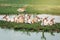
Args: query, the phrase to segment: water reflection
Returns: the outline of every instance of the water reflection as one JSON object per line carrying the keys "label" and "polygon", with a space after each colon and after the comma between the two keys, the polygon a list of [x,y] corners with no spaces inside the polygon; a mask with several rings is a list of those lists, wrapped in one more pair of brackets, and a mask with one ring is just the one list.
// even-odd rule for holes
{"label": "water reflection", "polygon": [[55,35],[52,30],[50,31],[52,36],[56,36]]}
{"label": "water reflection", "polygon": [[[45,31],[39,32],[35,32],[23,31],[15,31],[11,29],[12,30],[8,29],[1,29],[0,27],[0,40],[60,40],[60,33],[52,32],[43,32]],[[55,35],[50,35],[53,34]]]}
{"label": "water reflection", "polygon": [[44,35],[44,31],[43,29],[42,34],[41,40],[46,40],[46,37]]}

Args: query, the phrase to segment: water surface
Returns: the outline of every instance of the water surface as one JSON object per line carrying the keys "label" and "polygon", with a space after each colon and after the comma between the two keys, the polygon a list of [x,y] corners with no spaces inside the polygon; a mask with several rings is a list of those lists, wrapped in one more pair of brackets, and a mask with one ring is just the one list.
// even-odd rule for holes
{"label": "water surface", "polygon": [[[12,30],[8,29],[1,29],[0,27],[0,40],[43,40],[41,39],[42,35],[42,32],[28,32],[24,31],[26,32],[22,31],[15,31],[11,29]],[[44,32],[44,37],[45,35],[46,40],[60,40],[60,33],[58,33],[54,32],[54,34],[55,36],[52,35],[48,32]]]}

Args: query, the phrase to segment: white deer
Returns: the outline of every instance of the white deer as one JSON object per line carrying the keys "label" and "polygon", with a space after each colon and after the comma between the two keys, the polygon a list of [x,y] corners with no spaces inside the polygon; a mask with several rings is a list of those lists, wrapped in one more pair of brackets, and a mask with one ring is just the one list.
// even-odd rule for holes
{"label": "white deer", "polygon": [[24,21],[24,15],[20,15],[18,18],[18,22],[21,23],[25,22]]}
{"label": "white deer", "polygon": [[40,21],[40,17],[36,16],[36,17],[32,19],[32,23],[36,23]]}
{"label": "white deer", "polygon": [[28,15],[27,22],[27,23],[31,24],[32,22],[30,17],[32,16],[30,15]]}
{"label": "white deer", "polygon": [[47,18],[49,17],[46,17],[42,19],[42,21],[41,25],[43,26],[46,25],[44,26],[48,25],[48,19]]}
{"label": "white deer", "polygon": [[2,18],[6,21],[10,21],[10,19],[8,15],[6,15]]}
{"label": "white deer", "polygon": [[17,16],[16,16],[13,18],[15,23],[16,21],[17,23],[18,18],[17,20]]}
{"label": "white deer", "polygon": [[49,21],[49,25],[51,25],[55,24],[54,18],[51,18]]}

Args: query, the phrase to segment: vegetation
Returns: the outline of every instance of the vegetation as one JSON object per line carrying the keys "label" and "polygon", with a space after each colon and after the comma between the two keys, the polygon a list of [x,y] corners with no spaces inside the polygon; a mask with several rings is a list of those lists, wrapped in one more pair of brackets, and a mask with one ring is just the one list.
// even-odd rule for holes
{"label": "vegetation", "polygon": [[32,24],[19,23],[11,22],[4,21],[0,21],[0,27],[3,28],[7,28],[12,29],[10,28],[17,30],[26,30],[35,31],[39,31],[43,30],[48,31],[52,31],[50,30],[57,31],[55,30],[60,31],[60,26],[59,28],[60,24],[60,23],[55,24],[51,26],[42,26],[41,27],[40,22]]}
{"label": "vegetation", "polygon": [[31,13],[35,14],[33,13],[39,14],[43,14],[41,13],[45,14],[43,13],[48,14],[53,14],[60,15],[60,0],[0,0],[0,14],[18,14],[17,9],[24,6],[25,5],[27,5],[26,12],[31,14]]}
{"label": "vegetation", "polygon": [[0,5],[1,3],[8,4],[34,4],[32,5],[37,4],[42,5],[40,4],[47,5],[60,5],[60,0],[17,0],[19,1],[15,0],[0,0]]}
{"label": "vegetation", "polygon": [[[60,15],[60,0],[0,0],[0,14],[19,14],[19,12],[17,12],[17,9],[26,5],[27,5],[27,7],[25,11],[26,12],[22,12],[23,13],[27,12],[25,13],[32,14],[47,14]],[[58,23],[52,26],[48,26],[44,27],[40,25],[40,21],[39,23],[30,24],[26,24],[22,23],[21,25],[21,23],[9,22],[4,21],[0,21],[0,27],[6,28],[4,27],[9,28],[19,29],[23,29],[27,30],[25,29],[30,30],[34,30],[32,29],[36,30],[40,30],[44,29],[45,30],[56,29],[60,29],[59,25],[60,27],[60,23]],[[21,12],[20,12],[20,13],[21,13]]]}

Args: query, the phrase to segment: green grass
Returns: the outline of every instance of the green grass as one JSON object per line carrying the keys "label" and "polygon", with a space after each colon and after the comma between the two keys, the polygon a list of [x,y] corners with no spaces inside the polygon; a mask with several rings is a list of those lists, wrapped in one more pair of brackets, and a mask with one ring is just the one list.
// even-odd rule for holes
{"label": "green grass", "polygon": [[34,4],[32,5],[36,4],[35,5],[37,4],[42,5],[40,4],[47,5],[60,5],[60,0],[0,0],[0,3],[9,4]]}
{"label": "green grass", "polygon": [[54,31],[55,29],[55,31],[58,30],[60,31],[60,23],[56,23],[55,25],[49,26],[45,26],[45,27],[40,25],[40,22],[32,24],[19,23],[11,22],[4,21],[0,21],[0,27],[3,28],[7,28],[12,29],[10,28],[17,30],[32,30],[36,31],[43,30],[47,31],[52,30]]}
{"label": "green grass", "polygon": [[19,12],[15,11],[20,7],[24,7],[22,6],[27,5],[28,6],[26,10],[27,13],[31,13],[35,14],[33,13],[40,14],[45,14],[43,13],[47,14],[51,14],[60,15],[60,0],[0,0],[0,14],[17,14]]}
{"label": "green grass", "polygon": [[[41,5],[39,10],[39,7],[35,8],[37,7],[34,8],[30,6],[29,5],[26,9],[26,13],[29,14],[36,14],[34,13],[39,14],[51,14],[56,15],[60,15],[60,8],[58,7],[51,7],[53,8],[47,7],[47,10],[45,6],[45,8],[42,6]],[[20,13],[16,10],[20,7],[8,6],[3,7],[5,6],[0,6],[0,14],[17,14]]]}

